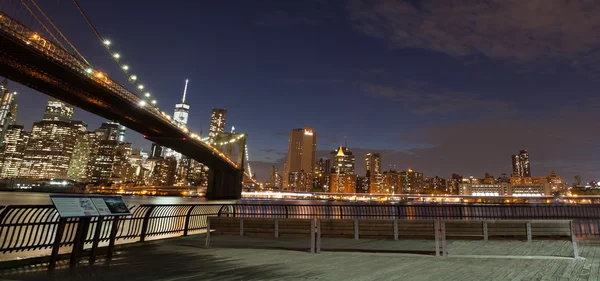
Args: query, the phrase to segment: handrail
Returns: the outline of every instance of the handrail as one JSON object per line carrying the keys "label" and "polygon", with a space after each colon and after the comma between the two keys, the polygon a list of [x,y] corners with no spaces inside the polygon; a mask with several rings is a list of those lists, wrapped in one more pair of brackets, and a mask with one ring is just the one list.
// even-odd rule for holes
{"label": "handrail", "polygon": [[[575,234],[579,237],[600,236],[600,231],[597,227],[600,219],[600,205],[447,205],[379,204],[367,205],[353,204],[337,205],[241,204],[182,204],[160,205],[144,204],[132,208],[129,216],[120,217],[116,231],[116,239],[126,243],[177,236],[201,233],[206,230],[208,216],[279,218],[318,219],[324,218],[335,219],[427,219],[434,218],[472,220],[477,219],[496,220],[519,219],[569,219],[574,221]],[[0,253],[48,249],[52,246],[59,222],[59,214],[53,205],[8,205],[0,210]],[[100,227],[99,241],[108,241],[113,223],[113,217],[105,217],[100,225],[97,218],[92,218],[85,242],[92,243],[97,228]],[[63,236],[60,242],[61,247],[72,245],[75,238],[75,231],[80,219],[67,219]]]}

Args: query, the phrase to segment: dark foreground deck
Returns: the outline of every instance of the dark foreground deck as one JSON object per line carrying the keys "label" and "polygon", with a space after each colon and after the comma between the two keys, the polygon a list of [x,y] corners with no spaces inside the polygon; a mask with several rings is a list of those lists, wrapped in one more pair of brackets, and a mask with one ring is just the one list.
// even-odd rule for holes
{"label": "dark foreground deck", "polygon": [[[0,280],[224,280],[461,280],[599,280],[600,242],[592,241],[581,241],[579,246],[582,259],[576,260],[569,257],[572,253],[571,244],[565,241],[536,241],[532,243],[509,241],[449,241],[448,248],[449,257],[436,257],[429,253],[429,249],[433,250],[433,241],[392,241],[329,239],[323,241],[323,252],[319,254],[310,254],[305,251],[308,242],[286,239],[273,243],[273,239],[226,237],[213,237],[212,248],[204,249],[203,235],[178,238],[131,246],[122,249],[110,266],[101,262],[91,267],[83,264],[73,272],[68,269],[58,269],[53,276],[48,276],[44,268],[2,272]],[[363,251],[348,251],[348,249],[359,249]]]}

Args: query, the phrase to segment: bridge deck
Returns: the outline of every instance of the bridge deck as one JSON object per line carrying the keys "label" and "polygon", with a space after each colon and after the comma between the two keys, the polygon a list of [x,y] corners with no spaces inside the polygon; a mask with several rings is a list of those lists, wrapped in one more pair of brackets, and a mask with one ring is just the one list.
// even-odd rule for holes
{"label": "bridge deck", "polygon": [[[600,243],[593,241],[581,241],[580,245],[582,260],[559,257],[570,254],[570,245],[563,241],[551,241],[535,242],[529,247],[525,242],[491,241],[485,244],[481,241],[450,241],[448,248],[451,257],[441,258],[427,255],[355,252],[324,252],[320,254],[311,254],[302,251],[273,249],[273,247],[297,245],[297,241],[285,240],[274,246],[272,239],[224,237],[213,237],[215,248],[203,249],[203,235],[199,235],[125,248],[110,267],[100,264],[93,267],[81,266],[73,276],[66,270],[56,272],[55,280],[252,280],[452,280],[599,280]],[[396,249],[409,246],[413,248],[427,247],[432,241],[386,241],[335,239],[327,242],[331,248]],[[1,280],[45,280],[47,274],[41,270],[37,272],[18,273],[0,276]],[[241,246],[250,244],[258,245],[260,248],[224,248],[219,246]],[[493,254],[507,256],[472,256],[477,255],[488,255]]]}

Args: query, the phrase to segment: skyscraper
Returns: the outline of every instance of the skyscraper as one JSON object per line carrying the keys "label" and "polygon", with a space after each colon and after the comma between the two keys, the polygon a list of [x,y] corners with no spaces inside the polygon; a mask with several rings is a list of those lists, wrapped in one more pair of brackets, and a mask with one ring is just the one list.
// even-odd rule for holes
{"label": "skyscraper", "polygon": [[115,140],[119,142],[124,142],[125,140],[125,127],[121,125],[118,123],[109,121],[101,124],[100,128],[96,129],[96,131],[103,131],[105,136],[104,139],[107,140]]}
{"label": "skyscraper", "polygon": [[24,127],[19,125],[11,125],[7,127],[4,143],[1,149],[0,174],[0,178],[13,178],[18,176],[20,168],[23,162],[24,152],[27,146],[29,135],[24,129]]}
{"label": "skyscraper", "polygon": [[527,150],[522,150],[518,153],[520,154],[512,155],[512,158],[513,176],[526,177],[531,177],[529,154]]}
{"label": "skyscraper", "polygon": [[226,116],[227,112],[226,109],[213,108],[211,118],[209,132],[209,138],[213,138],[217,135],[224,132],[225,130]]}
{"label": "skyscraper", "polygon": [[[317,134],[311,127],[305,127],[303,128],[293,129],[289,135],[288,153],[287,160],[284,170],[283,188],[287,190],[290,186],[290,178],[291,173],[297,173],[299,172],[311,174],[313,173],[316,161],[316,150]],[[299,178],[299,175],[294,175],[293,179]]]}
{"label": "skyscraper", "polygon": [[20,172],[20,176],[35,178],[66,178],[77,135],[80,129],[77,125],[69,122],[43,120],[34,123],[27,147],[24,153],[24,165]]}
{"label": "skyscraper", "polygon": [[87,180],[88,172],[90,161],[90,156],[92,155],[92,151],[96,146],[95,137],[96,135],[92,132],[82,132],[77,135],[74,147],[70,162],[68,171],[67,176],[71,179],[79,181],[83,181]]}
{"label": "skyscraper", "polygon": [[176,104],[174,113],[173,117],[174,121],[180,124],[185,125],[187,124],[190,106],[186,103],[186,96],[188,81],[186,78],[183,95],[181,102]]}
{"label": "skyscraper", "polygon": [[150,157],[156,158],[158,157],[162,157],[163,153],[162,154],[163,147],[155,143],[152,143],[150,155]]}
{"label": "skyscraper", "polygon": [[337,150],[332,151],[330,154],[330,159],[332,167],[335,173],[346,174],[355,174],[355,158],[352,152],[347,148],[349,147],[344,147],[340,146]]}
{"label": "skyscraper", "polygon": [[10,92],[8,88],[8,82],[5,78],[0,84],[0,146],[3,143],[8,125],[14,125],[15,123],[17,110],[16,99],[16,92]]}
{"label": "skyscraper", "polygon": [[61,101],[57,100],[49,100],[47,104],[43,118],[43,120],[50,121],[54,121],[71,122],[74,111],[73,107]]}
{"label": "skyscraper", "polygon": [[379,153],[376,153],[370,152],[365,155],[365,166],[366,174],[372,175],[376,174],[380,174],[382,173],[381,168],[381,158]]}

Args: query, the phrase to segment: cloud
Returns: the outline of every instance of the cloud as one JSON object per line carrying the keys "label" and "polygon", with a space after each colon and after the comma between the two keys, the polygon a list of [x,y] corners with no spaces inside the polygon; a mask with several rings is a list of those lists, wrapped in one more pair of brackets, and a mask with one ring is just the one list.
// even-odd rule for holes
{"label": "cloud", "polygon": [[433,88],[426,83],[418,81],[405,80],[401,82],[399,87],[395,87],[364,82],[355,83],[362,91],[371,96],[386,99],[394,102],[398,102],[410,108],[412,112],[420,115],[432,113],[447,113],[468,110],[474,110],[486,112],[505,113],[514,113],[514,105],[509,102],[496,99],[489,99],[450,90]]}
{"label": "cloud", "polygon": [[278,10],[272,13],[262,13],[258,14],[257,18],[253,23],[258,26],[271,27],[301,26],[317,26],[319,22],[315,19],[304,15],[294,15],[282,10]]}
{"label": "cloud", "polygon": [[260,151],[267,153],[272,153],[276,151],[275,149],[260,149]]}
{"label": "cloud", "polygon": [[549,58],[564,59],[574,64],[587,66],[600,61],[599,51],[600,39],[596,32],[600,29],[600,2],[596,1],[508,0],[468,1],[438,1],[434,0],[412,1],[390,0],[349,0],[348,9],[355,28],[364,34],[385,40],[395,47],[400,48],[415,47],[444,53],[454,56],[463,57],[481,54],[491,58],[521,61],[527,61]]}

